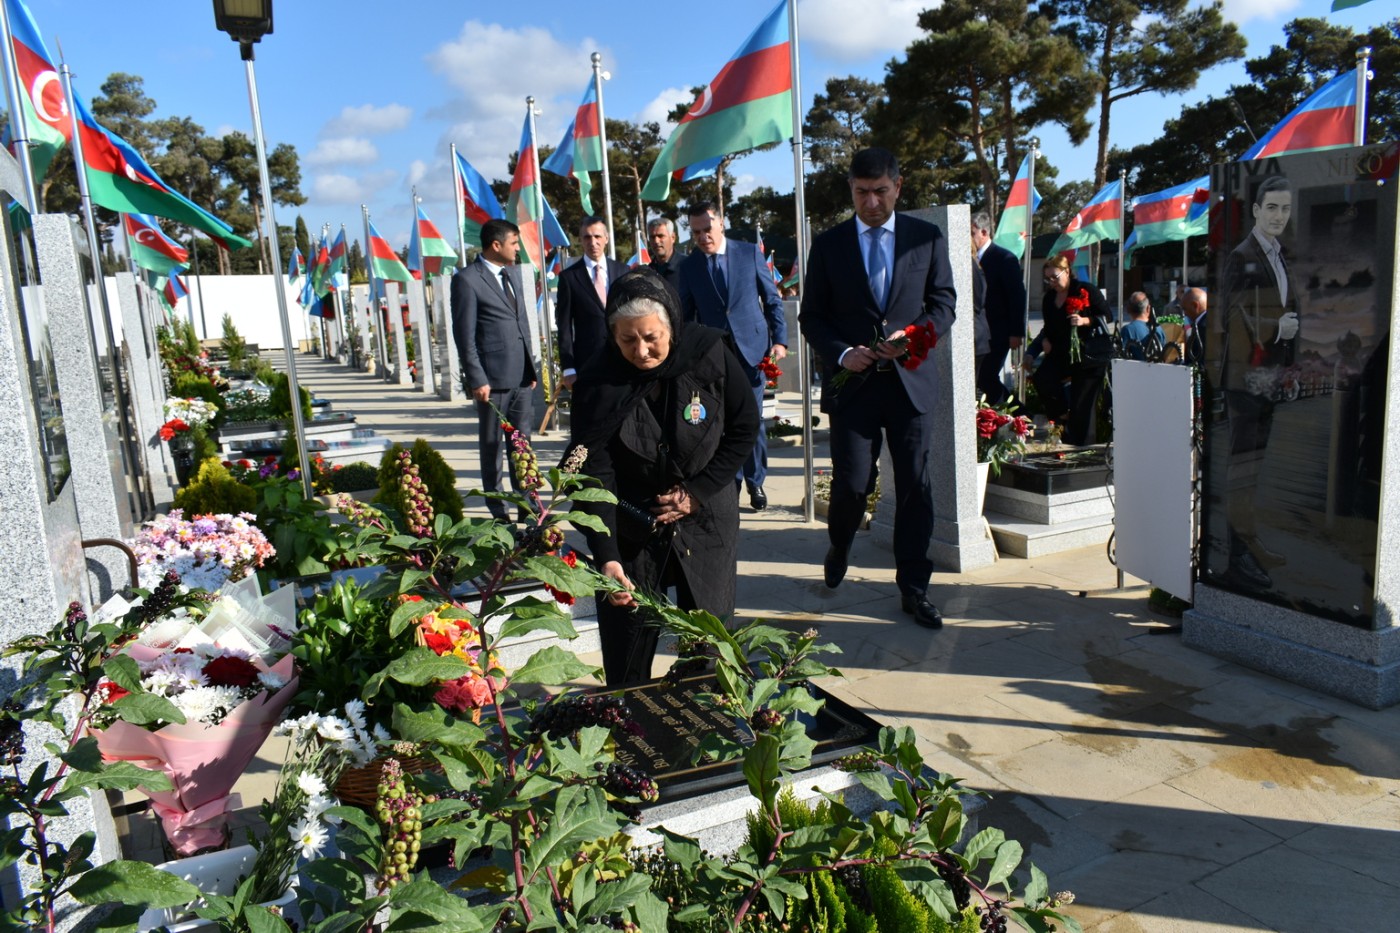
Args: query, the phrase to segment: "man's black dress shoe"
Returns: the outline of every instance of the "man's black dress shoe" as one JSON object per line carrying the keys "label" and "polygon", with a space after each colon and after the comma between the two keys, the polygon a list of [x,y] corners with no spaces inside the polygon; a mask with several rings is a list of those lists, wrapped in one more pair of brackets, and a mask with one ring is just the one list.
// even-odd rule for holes
{"label": "man's black dress shoe", "polygon": [[833,545],[829,549],[824,560],[824,582],[827,587],[834,589],[842,582],[848,568],[848,550],[839,548]]}
{"label": "man's black dress shoe", "polygon": [[915,622],[921,626],[932,629],[940,629],[943,624],[942,616],[937,607],[927,599],[925,594],[902,594],[901,599],[901,605],[902,611],[913,616]]}
{"label": "man's black dress shoe", "polygon": [[762,486],[758,485],[749,485],[749,490],[750,504],[754,510],[759,511],[765,510],[768,504],[768,499]]}

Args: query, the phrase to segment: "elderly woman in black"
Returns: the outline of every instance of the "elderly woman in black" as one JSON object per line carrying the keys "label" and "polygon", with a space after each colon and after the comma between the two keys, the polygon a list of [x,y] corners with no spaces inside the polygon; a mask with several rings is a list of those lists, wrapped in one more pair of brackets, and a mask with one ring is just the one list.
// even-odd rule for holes
{"label": "elderly woman in black", "polygon": [[[1060,421],[1067,417],[1065,442],[1076,447],[1097,443],[1097,405],[1104,383],[1107,361],[1091,359],[1091,337],[1105,327],[1112,313],[1098,288],[1073,278],[1068,260],[1062,255],[1047,260],[1043,267],[1042,329],[1029,348],[1028,361],[1044,356],[1032,379],[1050,419]],[[1076,331],[1079,338],[1079,359],[1074,359],[1071,330]]]}
{"label": "elderly woman in black", "polygon": [[598,617],[607,685],[614,687],[649,679],[659,633],[656,623],[637,609],[630,590],[661,592],[674,587],[677,606],[703,609],[723,619],[734,612],[739,498],[734,476],[754,446],[760,421],[753,393],[739,361],[716,329],[682,323],[676,295],[656,273],[643,267],[621,276],[610,288],[605,314],[611,338],[603,351],[584,367],[573,390],[572,444],[588,449],[583,471],[601,480],[620,502],[591,508],[607,524],[610,536],[583,529],[598,569],[623,587],[610,595],[598,594]]}

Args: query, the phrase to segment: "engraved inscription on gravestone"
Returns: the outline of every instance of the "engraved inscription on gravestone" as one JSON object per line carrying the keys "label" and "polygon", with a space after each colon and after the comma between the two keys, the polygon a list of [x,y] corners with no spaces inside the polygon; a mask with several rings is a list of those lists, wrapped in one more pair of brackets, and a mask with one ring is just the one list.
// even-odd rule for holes
{"label": "engraved inscription on gravestone", "polygon": [[[715,691],[714,677],[704,676],[686,679],[672,685],[656,680],[621,691],[635,722],[640,728],[640,735],[617,733],[616,758],[622,763],[647,770],[657,782],[665,802],[745,784],[741,761],[694,763],[693,752],[709,733],[724,733],[736,741],[745,742],[750,731],[732,715],[700,701],[699,695]],[[880,726],[876,721],[810,683],[805,689],[825,701],[818,715],[800,717],[815,745],[811,762],[815,766],[875,743]]]}

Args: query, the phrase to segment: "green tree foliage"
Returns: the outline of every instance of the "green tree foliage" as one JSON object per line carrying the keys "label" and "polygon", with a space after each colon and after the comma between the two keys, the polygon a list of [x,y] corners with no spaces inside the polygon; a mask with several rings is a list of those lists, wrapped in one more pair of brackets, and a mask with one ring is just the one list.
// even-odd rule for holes
{"label": "green tree foliage", "polygon": [[[919,24],[926,34],[910,45],[905,58],[888,64],[885,85],[888,100],[877,110],[876,134],[908,163],[916,194],[927,197],[934,192],[924,190],[930,181],[943,189],[941,201],[964,200],[985,205],[995,215],[1023,155],[1022,141],[1035,127],[1045,124],[1061,125],[1076,144],[1088,137],[1090,126],[1085,115],[1100,82],[1086,61],[1085,53],[1066,37],[1055,33],[1047,16],[1029,10],[1026,0],[949,0],[920,14]],[[934,171],[933,179],[919,179],[919,169]],[[963,165],[965,154],[972,156],[972,166]]]}
{"label": "green tree foliage", "polygon": [[351,240],[347,253],[347,267],[350,284],[367,284],[368,278],[365,267],[365,255],[359,239]]}
{"label": "green tree foliage", "polygon": [[1118,102],[1149,92],[1174,95],[1194,88],[1202,71],[1243,56],[1246,42],[1232,23],[1224,22],[1220,0],[1201,6],[1188,6],[1189,0],[1044,0],[1040,11],[1055,24],[1055,32],[1070,39],[1092,63],[1100,78],[1097,153],[1094,184],[1097,190],[1107,179],[1111,108]]}
{"label": "green tree foliage", "polygon": [[309,263],[312,254],[312,248],[309,230],[302,215],[298,213],[295,220],[294,230],[295,244]]}
{"label": "green tree foliage", "polygon": [[[1237,160],[1253,142],[1249,129],[1262,136],[1316,88],[1355,64],[1355,52],[1363,45],[1372,47],[1371,70],[1379,76],[1400,73],[1400,17],[1362,33],[1315,18],[1301,18],[1284,25],[1285,42],[1245,62],[1250,81],[1232,86],[1224,94],[1185,108],[1165,123],[1159,138],[1113,155],[1128,167],[1138,191],[1157,191],[1205,174],[1211,165]],[[1371,81],[1367,110],[1369,140],[1400,139],[1400,87],[1390,80]]]}

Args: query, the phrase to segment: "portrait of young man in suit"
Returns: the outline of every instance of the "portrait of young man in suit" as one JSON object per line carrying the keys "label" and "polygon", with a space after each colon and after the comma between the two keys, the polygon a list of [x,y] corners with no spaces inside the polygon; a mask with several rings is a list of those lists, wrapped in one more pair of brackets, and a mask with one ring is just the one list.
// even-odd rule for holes
{"label": "portrait of young man in suit", "polygon": [[572,388],[578,372],[606,344],[608,337],[604,311],[608,286],[628,270],[625,264],[607,257],[608,233],[605,219],[589,215],[580,223],[579,232],[584,257],[560,273],[556,302],[556,320],[562,381],[566,387]]}
{"label": "portrait of young man in suit", "polygon": [[[835,589],[845,577],[852,543],[874,481],[882,444],[889,444],[893,467],[894,556],[901,609],[924,627],[941,628],[942,615],[926,594],[933,567],[928,555],[934,524],[930,461],[938,378],[934,355],[912,370],[898,364],[902,344],[876,341],[877,335],[896,335],[908,326],[931,324],[941,340],[954,323],[956,297],[946,238],[938,226],[894,212],[902,181],[896,157],[885,149],[871,148],[855,154],[848,177],[856,215],[816,237],[810,251],[800,322],[801,331],[823,362],[822,411],[829,414],[832,470],[828,525],[830,545],[823,564],[825,585]],[[853,374],[837,389],[832,380],[843,368]]]}
{"label": "portrait of young man in suit", "polygon": [[[766,379],[757,366],[768,355],[775,363],[786,357],[787,337],[783,304],[758,245],[727,239],[716,204],[707,201],[694,204],[689,209],[689,221],[694,251],[681,262],[679,291],[683,318],[728,332],[752,386],[761,412]],[[747,487],[751,505],[756,511],[766,508],[768,502],[764,486],[767,469],[767,449],[765,433],[761,428],[752,454],[740,474]]]}
{"label": "portrait of young man in suit", "polygon": [[[472,396],[477,411],[482,487],[485,491],[501,491],[502,458],[506,454],[500,422],[502,417],[528,437],[533,416],[532,393],[538,379],[520,268],[515,264],[520,247],[518,226],[508,221],[493,218],[481,227],[481,252],[476,261],[454,273],[451,285],[450,300],[455,341],[465,390]],[[506,521],[509,511],[501,500],[487,499],[488,509],[495,518]],[[513,471],[506,469],[517,492],[521,491],[515,481]]]}
{"label": "portrait of young man in suit", "polygon": [[988,350],[978,364],[976,382],[979,394],[985,395],[990,404],[1002,404],[1009,395],[1001,376],[1009,350],[1020,346],[1025,336],[1026,292],[1021,264],[1012,252],[992,242],[991,216],[984,211],[972,216],[971,227],[972,241],[985,284],[984,303],[989,339]]}

